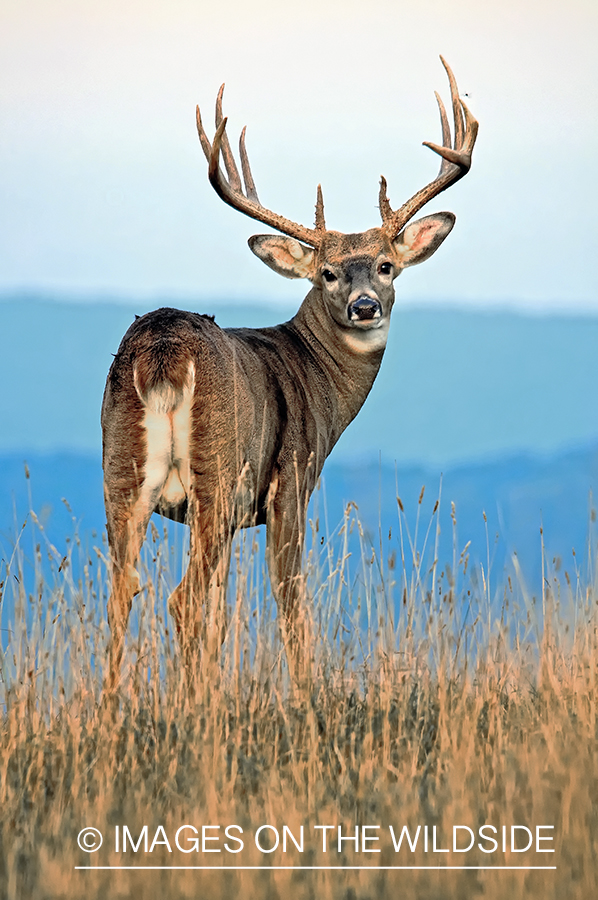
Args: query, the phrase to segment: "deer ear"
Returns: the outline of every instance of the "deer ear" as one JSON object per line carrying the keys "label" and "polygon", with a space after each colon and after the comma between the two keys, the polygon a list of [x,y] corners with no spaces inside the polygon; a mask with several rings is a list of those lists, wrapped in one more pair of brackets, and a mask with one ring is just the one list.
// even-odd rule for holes
{"label": "deer ear", "polygon": [[452,229],[456,218],[452,213],[442,212],[419,219],[408,225],[398,236],[394,242],[396,261],[398,268],[403,268],[423,262],[435,252]]}
{"label": "deer ear", "polygon": [[249,246],[253,253],[272,269],[287,278],[309,278],[313,273],[314,253],[313,249],[306,246],[291,237],[276,235],[254,235],[248,241]]}

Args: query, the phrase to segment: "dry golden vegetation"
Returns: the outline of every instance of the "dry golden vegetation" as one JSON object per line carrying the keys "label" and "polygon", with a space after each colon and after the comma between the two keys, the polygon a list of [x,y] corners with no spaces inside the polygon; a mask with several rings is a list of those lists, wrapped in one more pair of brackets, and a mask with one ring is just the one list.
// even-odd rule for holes
{"label": "dry golden vegetation", "polygon": [[[86,551],[75,538],[65,558],[45,540],[43,530],[31,523],[1,574],[3,597],[2,727],[0,735],[0,894],[7,898],[260,898],[347,898],[593,898],[598,896],[597,592],[591,576],[547,571],[542,594],[530,598],[515,570],[489,579],[487,568],[457,552],[449,567],[434,564],[435,524],[424,541],[408,534],[402,513],[395,557],[387,552],[393,540],[374,547],[359,530],[355,510],[348,509],[344,524],[323,546],[315,523],[308,567],[313,659],[303,685],[290,687],[276,627],[275,614],[252,531],[239,543],[229,597],[230,623],[220,662],[198,671],[191,698],[164,611],[173,549],[154,527],[145,548],[143,587],[129,633],[118,709],[100,703],[107,631],[104,612],[108,579],[102,548]],[[36,576],[27,576],[23,543],[33,537]],[[94,827],[104,835],[98,851],[86,852],[96,838],[82,829]]]}

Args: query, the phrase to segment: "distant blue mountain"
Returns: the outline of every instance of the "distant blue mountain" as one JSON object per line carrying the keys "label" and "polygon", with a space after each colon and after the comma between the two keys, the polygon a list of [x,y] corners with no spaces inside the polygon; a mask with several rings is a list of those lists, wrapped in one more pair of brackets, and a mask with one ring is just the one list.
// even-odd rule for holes
{"label": "distant blue mountain", "polygon": [[[486,314],[448,309],[401,309],[398,299],[382,369],[365,406],[334,449],[332,458],[347,463],[359,458],[397,460],[401,465],[418,464],[438,470],[469,460],[526,454],[557,454],[568,448],[598,442],[598,317],[536,317],[494,312]],[[132,303],[67,303],[24,296],[0,301],[0,332],[3,338],[0,363],[0,453],[63,450],[96,454],[100,445],[99,410],[107,371],[124,333],[135,316],[159,305],[178,305],[171,300]],[[296,310],[213,303],[196,304],[196,310],[215,314],[221,326],[274,324],[289,318]]]}

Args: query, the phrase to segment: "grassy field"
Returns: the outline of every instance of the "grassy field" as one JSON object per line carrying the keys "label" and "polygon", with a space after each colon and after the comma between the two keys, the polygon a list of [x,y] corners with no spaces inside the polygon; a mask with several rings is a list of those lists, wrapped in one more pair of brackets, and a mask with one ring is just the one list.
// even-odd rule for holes
{"label": "grassy field", "polygon": [[[198,671],[191,699],[164,609],[171,582],[173,548],[155,526],[144,550],[143,587],[129,633],[118,710],[105,710],[100,701],[106,642],[107,567],[103,545],[88,552],[75,537],[65,555],[50,545],[34,521],[27,526],[13,557],[0,570],[3,598],[2,726],[0,736],[0,896],[8,898],[295,898],[584,898],[598,897],[597,591],[590,565],[570,573],[548,559],[542,591],[531,597],[516,572],[492,574],[457,545],[449,565],[435,562],[436,520],[410,534],[400,510],[396,533],[371,541],[361,533],[355,510],[349,507],[343,525],[330,537],[313,522],[307,591],[314,657],[304,684],[290,686],[256,534],[248,531],[237,547],[229,599],[230,623],[220,662]],[[89,853],[98,837],[89,828],[102,832],[102,847]]]}

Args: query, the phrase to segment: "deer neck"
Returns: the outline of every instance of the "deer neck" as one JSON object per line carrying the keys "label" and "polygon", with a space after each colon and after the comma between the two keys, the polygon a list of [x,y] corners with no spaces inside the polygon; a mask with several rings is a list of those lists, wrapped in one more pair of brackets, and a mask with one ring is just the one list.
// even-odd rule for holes
{"label": "deer neck", "polygon": [[338,400],[339,421],[337,438],[358,413],[371,389],[380,367],[386,343],[386,331],[375,340],[358,340],[365,335],[356,335],[353,328],[341,326],[333,320],[325,306],[320,289],[313,287],[290,324],[317,361],[319,367],[327,377]]}

